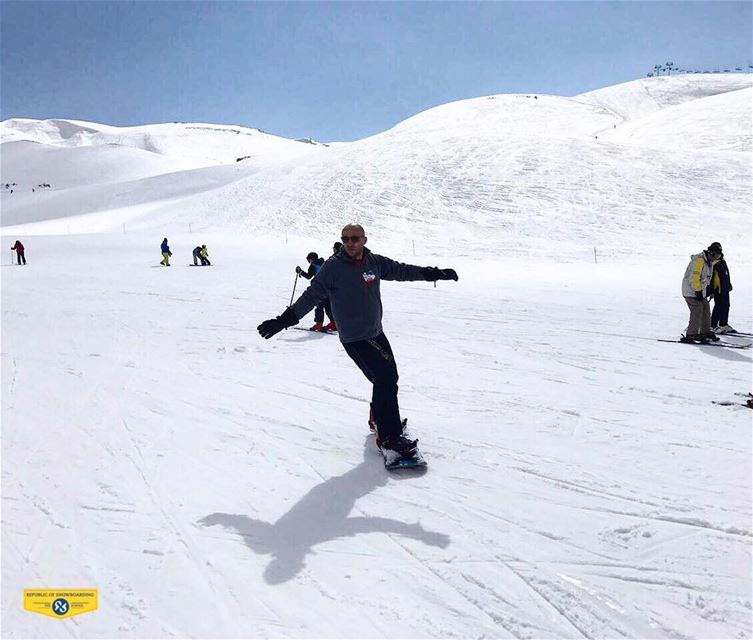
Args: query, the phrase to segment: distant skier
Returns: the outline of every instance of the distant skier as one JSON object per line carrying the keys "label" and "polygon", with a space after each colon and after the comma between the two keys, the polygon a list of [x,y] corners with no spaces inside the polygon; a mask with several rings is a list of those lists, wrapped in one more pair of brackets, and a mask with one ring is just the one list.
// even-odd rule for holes
{"label": "distant skier", "polygon": [[268,339],[279,332],[298,323],[317,303],[329,296],[342,343],[346,351],[373,385],[371,406],[376,423],[377,443],[384,455],[386,465],[401,460],[415,460],[418,455],[417,440],[410,440],[404,434],[398,404],[398,373],[392,349],[382,330],[382,306],[380,292],[380,281],[414,281],[459,280],[455,270],[404,264],[373,253],[363,245],[368,241],[362,226],[349,223],[342,231],[343,249],[325,262],[317,276],[294,304],[277,317],[262,322],[257,328],[261,336]]}
{"label": "distant skier", "polygon": [[711,316],[711,325],[712,329],[716,334],[735,333],[736,331],[728,324],[728,320],[730,305],[730,293],[733,289],[731,281],[728,267],[723,255],[720,243],[713,243],[710,248],[718,244],[718,249],[721,254],[719,259],[714,263],[711,287],[714,303],[714,307]]}
{"label": "distant skier", "polygon": [[201,262],[201,266],[212,266],[208,258],[208,251],[206,245],[202,245],[194,248],[193,251],[193,265],[197,267],[199,259]]}
{"label": "distant skier", "polygon": [[[336,330],[336,324],[333,318],[328,297],[316,304],[314,317],[315,323],[310,329],[312,331]],[[319,257],[316,252],[311,252],[305,257],[309,265],[308,270],[303,270],[300,266],[296,266],[296,272],[299,276],[310,280],[316,277],[324,263],[324,259]],[[326,326],[323,323],[325,312],[330,321]]]}
{"label": "distant skier", "polygon": [[689,322],[683,342],[705,342],[709,340],[717,341],[720,339],[711,331],[710,308],[707,296],[711,294],[708,289],[712,279],[714,261],[718,260],[722,256],[721,246],[718,242],[714,242],[705,250],[698,254],[692,255],[683,278],[682,287],[682,294],[690,311]]}
{"label": "distant skier", "polygon": [[26,265],[25,253],[25,249],[23,244],[18,240],[16,240],[15,243],[11,249],[12,251],[16,250],[17,260],[17,264],[22,265],[20,264]]}
{"label": "distant skier", "polygon": [[169,258],[172,256],[168,243],[168,239],[164,237],[161,246],[161,251],[163,256],[163,260],[159,263],[165,266],[170,266]]}

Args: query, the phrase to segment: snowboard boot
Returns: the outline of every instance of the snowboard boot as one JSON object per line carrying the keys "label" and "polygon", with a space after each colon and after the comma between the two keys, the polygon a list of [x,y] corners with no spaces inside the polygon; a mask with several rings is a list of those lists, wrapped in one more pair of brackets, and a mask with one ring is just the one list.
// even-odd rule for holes
{"label": "snowboard boot", "polygon": [[[369,427],[371,432],[375,437],[375,442],[377,447],[381,449],[382,445],[382,441],[379,436],[378,430],[378,426],[375,420],[372,409],[370,404],[370,410],[368,422]],[[407,425],[408,419],[404,418],[401,422],[402,430],[402,436],[410,437]]]}
{"label": "snowboard boot", "polygon": [[331,331],[337,331],[337,326],[335,321],[330,321],[327,325],[323,326],[324,330]]}
{"label": "snowboard boot", "polygon": [[310,331],[321,331],[323,327],[323,323],[321,322],[316,322],[310,329]]}
{"label": "snowboard boot", "polygon": [[706,340],[715,342],[720,340],[720,338],[712,331],[707,331],[709,332],[704,332],[700,334],[701,338]]}
{"label": "snowboard boot", "polygon": [[411,440],[401,435],[380,443],[379,447],[383,452],[392,453],[395,457],[407,459],[413,459],[417,454],[417,449],[418,439]]}

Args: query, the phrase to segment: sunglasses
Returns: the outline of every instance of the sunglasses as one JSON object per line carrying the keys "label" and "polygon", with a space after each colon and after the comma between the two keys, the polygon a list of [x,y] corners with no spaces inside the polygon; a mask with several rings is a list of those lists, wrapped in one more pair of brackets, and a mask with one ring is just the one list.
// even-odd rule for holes
{"label": "sunglasses", "polygon": [[354,235],[356,236],[342,236],[341,239],[343,243],[357,243],[360,239],[364,237],[365,236],[358,235]]}

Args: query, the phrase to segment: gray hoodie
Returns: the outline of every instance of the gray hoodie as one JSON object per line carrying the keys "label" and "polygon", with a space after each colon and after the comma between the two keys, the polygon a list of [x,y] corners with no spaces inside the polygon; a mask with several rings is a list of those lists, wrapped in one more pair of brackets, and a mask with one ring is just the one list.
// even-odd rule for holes
{"label": "gray hoodie", "polygon": [[320,302],[329,297],[333,317],[337,325],[341,342],[345,343],[370,339],[382,333],[382,307],[380,295],[380,281],[425,281],[423,267],[400,263],[383,256],[374,254],[366,248],[360,265],[343,250],[326,261],[315,279],[291,307],[298,319],[302,318]]}

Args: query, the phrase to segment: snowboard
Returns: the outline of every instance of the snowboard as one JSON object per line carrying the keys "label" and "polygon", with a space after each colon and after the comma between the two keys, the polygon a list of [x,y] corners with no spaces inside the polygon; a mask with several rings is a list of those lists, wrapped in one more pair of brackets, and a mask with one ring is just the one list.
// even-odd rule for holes
{"label": "snowboard", "polygon": [[427,467],[427,462],[419,450],[417,450],[414,456],[410,458],[405,458],[400,456],[395,452],[388,450],[379,449],[384,458],[384,465],[387,470],[396,470],[416,468],[423,468]]}

